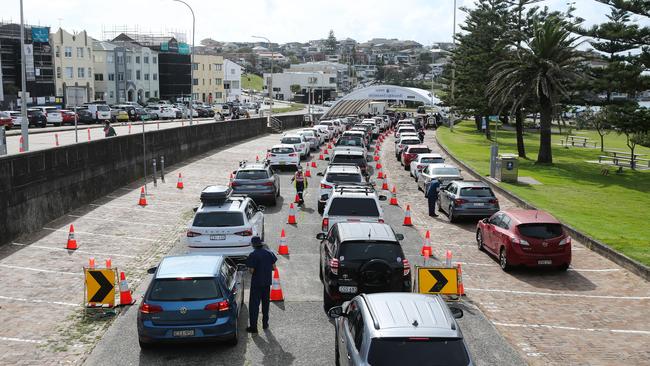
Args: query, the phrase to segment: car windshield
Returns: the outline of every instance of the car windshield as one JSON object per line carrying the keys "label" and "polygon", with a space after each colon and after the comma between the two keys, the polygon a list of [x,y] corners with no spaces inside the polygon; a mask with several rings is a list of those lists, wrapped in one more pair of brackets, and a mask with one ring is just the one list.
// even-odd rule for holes
{"label": "car windshield", "polygon": [[408,150],[408,153],[416,154],[423,153],[428,153],[431,151],[427,148],[412,148]]}
{"label": "car windshield", "polygon": [[412,132],[416,132],[415,128],[411,127],[407,127],[409,128],[400,128],[398,129],[398,133]]}
{"label": "car windshield", "polygon": [[388,261],[389,263],[400,262],[404,259],[404,255],[400,245],[395,242],[379,242],[351,241],[353,242],[342,242],[339,254],[340,260],[353,261],[357,260],[380,259]]}
{"label": "car windshield", "polygon": [[363,166],[367,165],[365,160],[362,156],[356,155],[337,155],[332,159],[331,163],[348,163],[355,164],[359,166]]}
{"label": "car windshield", "polygon": [[342,137],[337,141],[336,146],[345,146],[362,147],[363,145],[362,138],[360,137],[355,137],[346,136]]}
{"label": "car windshield", "polygon": [[374,198],[363,198],[341,197],[333,199],[329,208],[328,215],[333,216],[358,216],[379,217],[379,210],[376,202]]}
{"label": "car windshield", "polygon": [[432,174],[435,175],[459,175],[459,171],[456,168],[450,167],[446,168],[436,168],[431,170]]}
{"label": "car windshield", "polygon": [[363,180],[360,174],[341,173],[328,173],[325,180],[328,182],[337,183],[359,183]]}
{"label": "car windshield", "polygon": [[256,180],[269,178],[266,170],[239,170],[236,175],[236,179]]}
{"label": "car windshield", "polygon": [[465,197],[493,197],[494,195],[490,188],[488,187],[468,187],[466,188],[461,188],[460,192],[460,196]]}
{"label": "car windshield", "polygon": [[191,301],[212,299],[216,299],[222,297],[221,292],[214,278],[174,278],[170,279],[156,279],[153,284],[149,295],[149,299],[155,301]]}
{"label": "car windshield", "polygon": [[312,131],[302,131],[301,134],[303,134],[305,136],[310,137],[314,137],[314,132]]}
{"label": "car windshield", "polygon": [[97,108],[98,111],[110,111],[110,108],[108,106],[102,105],[98,105]]}
{"label": "car windshield", "polygon": [[531,224],[521,224],[517,226],[518,229],[521,235],[532,238],[541,239],[547,239],[559,237],[563,234],[563,230],[561,224],[549,223],[533,223]]}
{"label": "car windshield", "polygon": [[443,163],[445,159],[441,158],[437,158],[429,157],[427,158],[422,158],[420,161],[420,163],[426,164],[439,163]]}
{"label": "car windshield", "polygon": [[297,144],[301,143],[301,139],[297,137],[284,137],[283,139],[282,137],[281,143],[286,144]]}
{"label": "car windshield", "polygon": [[205,212],[201,213],[197,213],[195,217],[192,225],[196,227],[233,227],[245,225],[244,224],[243,214],[240,212]]}
{"label": "car windshield", "polygon": [[282,147],[278,148],[272,148],[271,151],[272,153],[279,154],[288,154],[293,153],[295,152],[294,148],[290,147]]}
{"label": "car windshield", "polygon": [[412,365],[451,366],[465,366],[469,364],[469,356],[462,339],[454,338],[436,338],[414,337],[412,338],[376,338],[372,339],[368,357],[368,363],[374,366],[383,365],[395,365],[399,364]]}

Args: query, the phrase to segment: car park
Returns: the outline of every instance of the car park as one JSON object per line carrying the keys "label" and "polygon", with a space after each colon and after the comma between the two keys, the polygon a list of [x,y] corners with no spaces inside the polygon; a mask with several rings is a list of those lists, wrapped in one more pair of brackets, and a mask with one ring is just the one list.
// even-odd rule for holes
{"label": "car park", "polygon": [[344,184],[360,184],[366,181],[359,167],[355,165],[342,164],[340,165],[331,165],[326,169],[324,173],[318,173],[322,178],[320,182],[318,197],[318,209],[319,215],[323,213],[326,204],[332,191],[336,185]]}
{"label": "car park", "polygon": [[292,133],[285,133],[281,139],[281,144],[286,144],[293,145],[295,149],[299,152],[301,158],[306,157],[310,155],[309,143],[305,140],[304,136],[298,134]]}
{"label": "car park", "polygon": [[421,143],[420,139],[416,137],[412,136],[402,136],[397,142],[396,140],[395,149],[395,156],[398,161],[401,161],[401,157],[402,151],[406,146],[411,145],[420,145]]}
{"label": "car park", "polygon": [[296,151],[294,145],[284,144],[273,145],[273,147],[267,151],[267,158],[271,167],[287,166],[291,166],[296,168],[300,167],[300,153]]}
{"label": "car park", "polygon": [[184,240],[190,252],[204,252],[223,255],[236,258],[245,258],[252,252],[251,237],[258,236],[264,239],[264,206],[258,206],[250,197],[232,194],[232,188],[221,186],[208,186],[201,193],[201,202],[189,224]]}
{"label": "car park", "polygon": [[423,154],[430,153],[431,149],[426,145],[420,144],[414,145],[408,145],[402,150],[401,163],[404,166],[405,170],[410,170],[410,165],[412,161],[416,159],[419,154]]}
{"label": "car park", "polygon": [[404,237],[400,234],[395,234],[389,225],[381,223],[339,223],[332,226],[328,232],[318,234],[317,238],[321,240],[320,249],[320,277],[323,284],[323,305],[326,312],[332,307],[352,298],[360,293],[397,292],[407,293],[411,291],[411,268],[399,241]]}
{"label": "car park", "polygon": [[4,127],[6,130],[10,130],[13,126],[13,120],[11,116],[8,112],[0,112],[0,127]]}
{"label": "car park", "polygon": [[371,185],[337,185],[333,189],[324,207],[321,228],[322,232],[329,232],[333,225],[340,222],[350,222],[355,223],[368,222],[383,223],[384,219],[383,210],[380,204],[380,200],[386,200],[386,196],[382,195],[377,195],[374,189]]}
{"label": "car park", "polygon": [[473,363],[459,325],[456,319],[464,316],[461,308],[447,306],[440,295],[429,295],[410,293],[387,293],[361,294],[341,306],[333,307],[327,314],[334,319],[335,333],[335,365],[438,365],[471,366]]}
{"label": "car park", "polygon": [[416,183],[419,179],[419,176],[422,170],[423,170],[430,164],[439,164],[444,163],[445,159],[439,154],[435,153],[426,153],[424,154],[418,154],[416,158],[410,163],[410,175],[415,178]]}
{"label": "car park", "polygon": [[234,193],[239,194],[246,195],[251,198],[257,203],[266,202],[274,206],[280,194],[280,181],[277,175],[270,166],[270,160],[265,160],[262,162],[251,163],[244,161],[240,162],[239,168],[233,172],[233,179],[230,183]]}
{"label": "car park", "polygon": [[500,210],[498,199],[496,197],[490,186],[485,183],[477,181],[454,181],[444,187],[440,188],[437,202],[439,210],[446,212],[450,221],[453,222],[460,217],[465,217],[482,218],[491,216]]}
{"label": "car park", "polygon": [[337,164],[352,164],[358,166],[364,176],[368,177],[370,173],[369,170],[366,154],[362,151],[354,150],[340,150],[334,149],[331,154],[332,158],[328,157],[330,165]]}
{"label": "car park", "polygon": [[521,265],[531,267],[554,267],[564,271],[570,266],[572,253],[571,244],[571,237],[567,234],[562,225],[558,220],[548,213],[540,210],[512,209],[498,212],[493,215],[478,222],[476,236],[477,243],[480,250],[484,250],[497,257],[502,270],[507,271],[514,266]]}
{"label": "car park", "polygon": [[153,277],[141,301],[137,317],[137,329],[140,348],[147,349],[158,343],[179,343],[222,340],[231,345],[237,345],[239,316],[244,300],[244,277],[243,268],[239,268],[231,259],[218,255],[194,255],[165,256],[156,268],[152,268]]}
{"label": "car park", "polygon": [[443,187],[452,181],[460,180],[464,179],[461,174],[460,169],[450,164],[430,164],[422,171],[417,182],[418,188],[424,192],[427,192],[431,180],[435,178],[440,182],[440,186]]}

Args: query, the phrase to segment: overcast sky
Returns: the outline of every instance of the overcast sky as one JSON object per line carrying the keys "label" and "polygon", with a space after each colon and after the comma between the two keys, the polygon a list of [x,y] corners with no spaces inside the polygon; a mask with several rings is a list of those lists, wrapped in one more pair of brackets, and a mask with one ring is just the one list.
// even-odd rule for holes
{"label": "overcast sky", "polygon": [[[196,16],[196,43],[207,37],[222,41],[253,41],[252,35],[263,35],[278,43],[293,41],[303,42],[326,37],[330,29],[334,30],[337,38],[349,37],[361,42],[374,38],[394,38],[414,40],[426,45],[439,41],[451,41],[453,10],[453,0],[248,0],[238,1],[186,0],[194,9]],[[174,30],[187,33],[191,42],[191,14],[183,4],[168,0],[23,0],[26,23],[51,26],[53,32],[60,26],[69,31],[87,30],[92,37],[102,38],[102,27],[112,29],[116,26],[139,27],[140,32]],[[586,19],[589,25],[603,21],[609,8],[593,0],[575,0],[578,15]],[[2,21],[19,21],[19,0],[2,0],[2,10],[0,17]],[[555,10],[566,10],[566,0],[546,0],[541,3]],[[458,6],[472,6],[473,0],[457,0]],[[458,22],[462,21],[465,13],[458,11]],[[644,24],[649,23],[642,18]]]}

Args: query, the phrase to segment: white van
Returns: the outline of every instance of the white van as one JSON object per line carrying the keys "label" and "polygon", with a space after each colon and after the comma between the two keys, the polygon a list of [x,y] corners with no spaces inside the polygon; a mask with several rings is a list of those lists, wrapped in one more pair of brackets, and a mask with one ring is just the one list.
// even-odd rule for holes
{"label": "white van", "polygon": [[109,106],[104,104],[84,104],[92,114],[95,121],[104,121],[111,120],[111,110]]}

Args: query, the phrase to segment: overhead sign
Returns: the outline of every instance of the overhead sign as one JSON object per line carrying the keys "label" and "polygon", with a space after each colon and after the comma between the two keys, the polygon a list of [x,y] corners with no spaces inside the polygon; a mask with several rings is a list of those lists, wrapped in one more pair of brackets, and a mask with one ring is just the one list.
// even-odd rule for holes
{"label": "overhead sign", "polygon": [[95,305],[106,305],[110,307],[115,307],[115,293],[116,271],[113,269],[89,269],[84,269],[85,273],[86,300],[86,304],[90,306]]}
{"label": "overhead sign", "polygon": [[458,295],[458,273],[456,268],[419,267],[417,267],[418,283],[418,292],[424,294],[433,294]]}
{"label": "overhead sign", "polygon": [[49,28],[45,27],[32,27],[31,32],[32,30],[32,41],[34,42],[47,43],[49,42]]}

